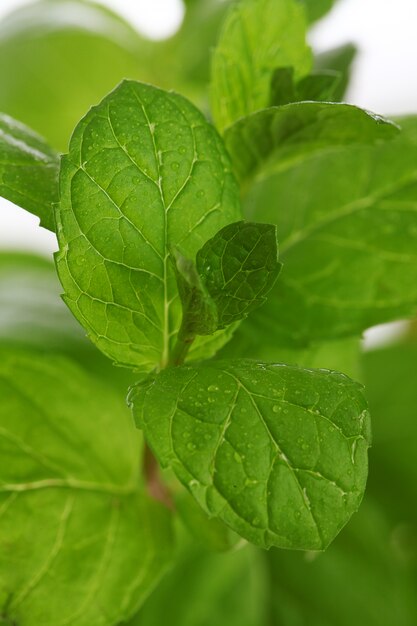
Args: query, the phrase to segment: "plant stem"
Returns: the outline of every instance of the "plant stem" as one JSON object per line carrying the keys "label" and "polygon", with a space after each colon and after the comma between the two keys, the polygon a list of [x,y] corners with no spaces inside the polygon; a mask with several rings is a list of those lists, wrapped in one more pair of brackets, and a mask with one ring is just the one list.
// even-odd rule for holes
{"label": "plant stem", "polygon": [[182,365],[184,362],[188,352],[196,336],[182,337],[181,330],[178,335],[176,343],[170,357],[168,364],[169,367]]}
{"label": "plant stem", "polygon": [[158,500],[168,508],[173,510],[173,502],[169,491],[167,487],[161,479],[159,466],[152,452],[147,444],[145,444],[144,455],[144,472],[149,495],[156,500]]}

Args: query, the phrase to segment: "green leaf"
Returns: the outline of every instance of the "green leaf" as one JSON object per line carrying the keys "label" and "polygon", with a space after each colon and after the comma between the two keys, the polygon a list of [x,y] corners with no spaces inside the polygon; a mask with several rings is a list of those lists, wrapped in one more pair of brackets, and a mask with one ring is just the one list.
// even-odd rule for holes
{"label": "green leaf", "polygon": [[268,577],[262,553],[251,546],[235,551],[223,554],[215,554],[197,550],[195,546],[186,551],[176,563],[174,568],[164,579],[147,601],[136,617],[130,622],[129,626],[158,626],[165,623],[169,614],[169,626],[257,626],[268,624],[269,613],[267,603]]}
{"label": "green leaf", "polygon": [[[65,291],[65,301],[99,348],[116,362],[147,370],[166,364],[181,322],[181,305],[169,252],[176,245],[192,259],[201,245],[224,225],[240,218],[239,194],[224,145],[214,129],[197,109],[181,96],[133,81],[124,81],[80,122],[73,135],[69,154],[63,158],[61,173],[61,202],[57,216],[60,251],[57,257],[58,272]],[[190,357],[208,356],[227,340],[227,334],[220,333],[196,341]]]}
{"label": "green leaf", "polygon": [[271,90],[269,104],[271,106],[279,106],[297,101],[296,87],[294,80],[294,71],[292,67],[281,67],[276,69],[273,73],[271,81]]}
{"label": "green leaf", "polygon": [[17,345],[46,350],[73,351],[81,350],[85,341],[82,330],[73,318],[59,297],[60,287],[53,264],[45,258],[34,254],[24,253],[0,252],[0,344]]}
{"label": "green leaf", "polygon": [[[277,171],[285,169],[287,177],[290,165],[306,158],[310,153],[341,145],[372,143],[378,140],[391,139],[398,133],[398,127],[384,118],[351,105],[309,102],[301,102],[265,109],[241,119],[228,129],[225,134],[225,141],[236,172],[241,182],[256,177],[260,184]],[[274,201],[273,197],[269,199],[269,205]]]}
{"label": "green leaf", "polygon": [[340,101],[344,99],[344,96],[349,83],[352,69],[352,64],[356,56],[357,50],[353,44],[349,43],[319,54],[315,57],[314,66],[317,71],[334,71],[339,73],[340,77],[334,96],[335,101]]}
{"label": "green leaf", "polygon": [[326,553],[304,555],[272,550],[267,555],[270,573],[272,625],[305,624],[312,626],[350,626],[355,623],[370,626],[414,626],[417,613],[416,583],[417,565],[417,510],[409,504],[417,498],[417,477],[415,457],[417,430],[415,411],[417,400],[417,345],[413,342],[376,349],[363,355],[363,366],[367,393],[373,418],[373,440],[372,467],[364,501],[359,512]]}
{"label": "green leaf", "polygon": [[198,272],[194,262],[184,257],[177,249],[172,252],[174,269],[175,273],[180,297],[182,305],[182,321],[179,333],[179,339],[192,342],[196,335],[212,335],[218,328],[218,314],[216,305],[210,296]]}
{"label": "green leaf", "polygon": [[60,286],[53,263],[45,258],[35,254],[23,253],[1,252],[0,260],[0,346],[27,348],[50,354],[64,354],[74,359],[91,372],[105,380],[107,384],[115,386],[124,396],[128,387],[137,379],[127,369],[113,367],[109,360],[87,340],[81,328],[60,298]]}
{"label": "green leaf", "polygon": [[378,420],[375,435],[374,459],[377,464],[378,470],[374,475],[371,482],[373,489],[380,499],[384,499],[384,484],[389,490],[391,500],[388,507],[399,523],[404,519],[417,524],[417,513],[409,507],[410,498],[414,499],[417,495],[417,472],[415,462],[415,448],[417,436],[417,423],[415,417],[415,408],[417,401],[417,375],[415,365],[417,357],[417,345],[413,335],[408,342],[377,349],[364,354],[362,360],[365,381],[370,404]]}
{"label": "green leaf", "polygon": [[278,261],[278,250],[275,226],[241,221],[224,227],[198,251],[196,261],[198,273],[217,308],[218,317],[217,328],[223,328],[246,317],[251,312],[266,301],[266,296],[272,288],[282,266]]}
{"label": "green leaf", "polygon": [[202,547],[206,551],[216,551],[221,552],[229,550],[234,547],[240,538],[231,531],[227,526],[217,519],[208,517],[207,515],[186,490],[183,489],[175,495],[175,509],[185,527],[192,538],[193,542]]}
{"label": "green leaf", "polygon": [[285,68],[277,68],[272,76],[271,87],[270,106],[281,106],[290,103],[306,101],[334,101],[338,86],[342,76],[337,72],[329,70],[324,70],[320,72],[315,72],[306,76],[296,83],[294,81],[294,72],[292,67]]}
{"label": "green leaf", "polygon": [[167,41],[162,41],[159,45],[162,49],[161,60],[169,78],[168,86],[181,87],[181,93],[190,96],[193,100],[207,108],[207,85],[210,79],[210,73],[211,53],[217,42],[219,32],[225,16],[231,5],[231,0],[194,0],[187,3],[185,16],[182,24],[177,33]]}
{"label": "green leaf", "polygon": [[268,175],[256,182],[246,197],[244,210],[247,219],[277,224],[280,241],[280,251],[285,270],[264,306],[254,313],[247,323],[269,329],[271,343],[277,347],[287,345],[303,347],[315,342],[360,334],[369,326],[413,315],[417,308],[417,214],[415,210],[417,195],[417,142],[413,134],[417,124],[415,118],[402,121],[403,132],[393,141],[373,146],[352,146],[323,150],[300,159],[284,163],[277,159],[269,168]]}
{"label": "green leaf", "polygon": [[[390,522],[387,516],[387,509],[368,497],[368,487],[367,494],[358,514],[326,553],[310,553],[304,554],[273,550],[267,553],[266,558],[269,562],[270,586],[273,591],[270,596],[270,626],[304,625],[313,626],[350,626],[354,624],[365,624],[369,626],[413,626],[417,615],[415,576],[401,557],[399,538],[401,531],[401,524],[396,525]],[[404,548],[415,555],[410,537],[408,547],[405,537],[402,541]]]}
{"label": "green leaf", "polygon": [[277,67],[293,66],[296,79],[308,73],[311,62],[310,50],[305,42],[305,33],[306,25],[302,7],[294,0],[282,0],[278,3],[274,0],[243,0],[233,6],[225,21],[218,44],[213,54],[212,69],[211,101],[214,120],[221,131],[241,117],[263,108],[269,104],[271,76]]}
{"label": "green leaf", "polygon": [[321,18],[332,9],[333,5],[335,4],[335,0],[300,0],[305,6],[309,24]]}
{"label": "green leaf", "polygon": [[45,137],[51,145],[60,150],[67,150],[69,137],[75,125],[93,103],[98,101],[125,76],[158,83],[153,61],[153,55],[156,45],[142,38],[133,28],[114,13],[92,2],[72,0],[42,0],[19,8],[0,22],[0,109],[27,124]]}
{"label": "green leaf", "polygon": [[59,159],[58,154],[53,151],[42,138],[26,126],[6,115],[0,113],[0,195],[39,217],[41,225],[50,230],[55,231],[55,224],[52,205],[58,200],[58,181]]}
{"label": "green leaf", "polygon": [[304,370],[293,366],[263,364],[242,360],[203,364],[197,368],[185,367],[168,369],[133,390],[130,397],[137,423],[163,467],[170,466],[206,512],[224,522],[240,535],[262,547],[274,546],[296,549],[325,549],[358,507],[363,496],[367,472],[367,450],[369,443],[369,418],[360,386],[341,374],[324,370]]}
{"label": "green leaf", "polygon": [[229,342],[223,346],[215,358],[222,359],[255,358],[264,361],[275,362],[279,361],[284,363],[307,368],[329,369],[342,372],[352,378],[361,381],[362,377],[362,369],[360,365],[360,339],[356,337],[350,337],[324,342],[313,342],[307,346],[299,348],[279,345],[274,340],[274,331],[273,320],[264,318],[260,319],[256,316],[257,324],[252,324],[250,318],[244,321],[238,326]]}
{"label": "green leaf", "polygon": [[323,70],[320,72],[316,71],[300,80],[297,85],[297,101],[321,101],[336,102],[337,98],[336,95],[339,89],[339,84],[342,78],[340,73],[330,70]]}
{"label": "green leaf", "polygon": [[139,478],[140,443],[129,415],[119,395],[64,358],[43,357],[33,352],[2,349],[0,363],[0,380],[2,403],[0,410],[0,603],[3,608],[2,619],[19,624],[62,624],[111,626],[122,619],[128,619],[138,608],[165,569],[171,554],[171,535],[168,515],[163,508],[147,498]]}

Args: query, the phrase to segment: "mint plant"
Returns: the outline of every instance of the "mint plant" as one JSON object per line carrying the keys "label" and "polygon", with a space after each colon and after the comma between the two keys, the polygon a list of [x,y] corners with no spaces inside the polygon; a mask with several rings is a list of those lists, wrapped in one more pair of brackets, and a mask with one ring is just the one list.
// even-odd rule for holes
{"label": "mint plant", "polygon": [[[282,588],[279,547],[311,554],[326,550],[359,507],[365,491],[371,437],[367,395],[360,380],[358,337],[371,325],[414,315],[417,308],[415,181],[417,123],[413,117],[395,122],[340,101],[352,51],[347,47],[327,55],[326,67],[316,72],[306,38],[307,25],[324,14],[333,3],[295,0],[245,0],[217,5],[203,32],[217,43],[211,59],[210,116],[192,101],[204,102],[201,80],[188,65],[174,73],[169,61],[164,75],[162,59],[181,54],[195,23],[205,22],[206,1],[194,0],[179,34],[160,44],[136,41],[139,57],[151,56],[161,87],[128,77],[89,109],[76,126],[63,157],[31,128],[5,114],[0,117],[0,194],[39,217],[41,226],[56,232],[59,249],[54,258],[61,287],[49,262],[25,254],[0,255],[0,446],[0,623],[90,626],[163,623],[159,607],[178,599],[173,624],[291,624],[291,608],[257,592],[246,608],[236,591],[251,569]],[[230,552],[223,580],[229,598],[239,597],[232,610],[216,611],[217,593],[209,621],[191,621],[180,607],[194,600],[177,588],[184,577],[204,595],[192,568],[212,562],[210,551]],[[109,20],[109,32],[137,36],[115,16],[84,1],[81,9]],[[43,0],[28,10],[43,25],[50,0]],[[53,2],[60,28],[69,3]],[[66,50],[74,35],[71,23],[58,43]],[[51,128],[50,142],[57,146],[66,126]],[[190,97],[165,88],[170,76]],[[196,58],[204,69],[208,53],[200,42]],[[94,44],[86,36],[82,49]]]}

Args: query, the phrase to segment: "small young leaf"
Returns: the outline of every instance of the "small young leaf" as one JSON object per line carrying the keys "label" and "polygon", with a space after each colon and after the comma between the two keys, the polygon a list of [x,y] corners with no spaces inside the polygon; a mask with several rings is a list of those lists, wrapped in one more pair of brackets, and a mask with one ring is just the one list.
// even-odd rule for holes
{"label": "small young leaf", "polygon": [[[249,180],[259,173],[263,179],[267,178],[270,169],[285,167],[285,161],[293,162],[313,151],[341,145],[373,143],[379,140],[390,139],[400,132],[398,127],[390,121],[351,105],[310,102],[300,102],[278,107],[268,108],[241,119],[228,129],[225,134],[225,141],[236,172],[241,181]],[[266,171],[259,172],[261,167],[265,167]]]}
{"label": "small young leaf", "polygon": [[334,4],[336,0],[300,0],[305,6],[309,24],[321,18],[330,11]]}
{"label": "small young leaf", "polygon": [[58,199],[58,182],[59,160],[58,154],[48,146],[44,139],[23,124],[4,114],[0,114],[0,195],[39,217],[41,226],[55,232],[55,223],[53,211],[53,205]]}
{"label": "small young leaf", "polygon": [[264,303],[278,276],[281,266],[278,260],[278,250],[276,229],[273,225],[241,221],[224,227],[198,251],[196,261],[197,269],[208,292],[217,307],[217,328],[224,328],[232,323],[245,318],[252,311]]}
{"label": "small young leaf", "polygon": [[209,514],[219,518],[245,538],[262,547],[276,546],[285,548],[321,550],[327,547],[360,504],[366,484],[370,424],[365,400],[360,386],[341,374],[324,370],[304,370],[293,366],[262,364],[243,360],[204,363],[197,367],[171,368],[133,389],[130,398],[137,423],[162,465],[170,466],[199,503]]}
{"label": "small young leaf", "polygon": [[182,322],[179,334],[180,340],[194,340],[196,335],[212,335],[218,328],[218,317],[217,308],[215,303],[209,294],[198,272],[194,262],[184,257],[178,250],[174,250],[172,253],[179,294],[181,300],[183,312]]}
{"label": "small young leaf", "polygon": [[280,106],[291,103],[307,101],[337,101],[336,95],[341,78],[341,74],[337,72],[329,70],[324,70],[320,72],[315,72],[303,78],[297,83],[294,82],[294,77],[293,68],[279,68],[274,71],[271,84],[270,106]]}
{"label": "small young leaf", "polygon": [[274,0],[243,0],[233,6],[225,21],[218,44],[213,54],[211,98],[213,117],[218,127],[221,131],[241,117],[268,106],[270,94],[270,86],[272,74],[277,67],[293,67],[296,79],[308,73],[311,63],[311,53],[305,42],[306,23],[303,9],[296,0],[282,0],[278,3]]}
{"label": "small young leaf", "polygon": [[281,67],[276,69],[273,73],[271,81],[271,88],[269,104],[271,106],[280,106],[297,101],[296,89],[294,79],[294,71],[292,67]]}
{"label": "small young leaf", "polygon": [[61,624],[113,626],[135,613],[166,567],[171,555],[171,536],[168,512],[146,496],[139,472],[141,446],[129,413],[119,395],[66,359],[40,356],[33,352],[2,349],[0,361],[0,391],[2,402],[0,409],[0,592],[3,620],[28,626]]}
{"label": "small young leaf", "polygon": [[334,96],[335,101],[342,101],[349,83],[352,68],[352,64],[355,58],[357,51],[356,47],[353,44],[349,43],[319,54],[315,57],[314,64],[315,71],[336,71],[340,76],[340,80],[335,91]]}
{"label": "small young leaf", "polygon": [[315,72],[301,79],[297,84],[297,101],[320,101],[337,102],[336,94],[337,94],[340,82],[342,77],[340,73],[330,70],[324,70],[320,72]]}
{"label": "small young leaf", "polygon": [[[188,258],[194,258],[198,249],[223,226],[240,218],[239,192],[225,147],[214,128],[192,104],[177,94],[132,81],[124,81],[80,122],[73,135],[68,155],[63,158],[61,170],[61,200],[57,215],[60,251],[57,257],[58,272],[65,291],[65,301],[98,347],[113,360],[132,367],[147,370],[166,365],[180,326],[182,313],[170,252],[177,245]],[[191,358],[211,355],[228,337],[220,333],[193,343]]]}

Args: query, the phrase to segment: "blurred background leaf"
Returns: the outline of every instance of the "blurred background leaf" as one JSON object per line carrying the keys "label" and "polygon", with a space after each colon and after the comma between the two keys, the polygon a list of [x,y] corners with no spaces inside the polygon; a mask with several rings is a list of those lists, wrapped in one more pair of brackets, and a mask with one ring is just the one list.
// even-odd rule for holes
{"label": "blurred background leaf", "polygon": [[25,123],[45,137],[56,150],[66,151],[70,134],[78,121],[94,103],[99,101],[124,78],[136,79],[167,88],[175,88],[200,103],[205,101],[202,91],[208,80],[211,49],[214,45],[222,19],[229,3],[216,0],[202,0],[189,3],[183,24],[177,34],[165,41],[153,41],[141,35],[119,16],[103,6],[86,0],[40,0],[17,9],[0,22],[0,110]]}

